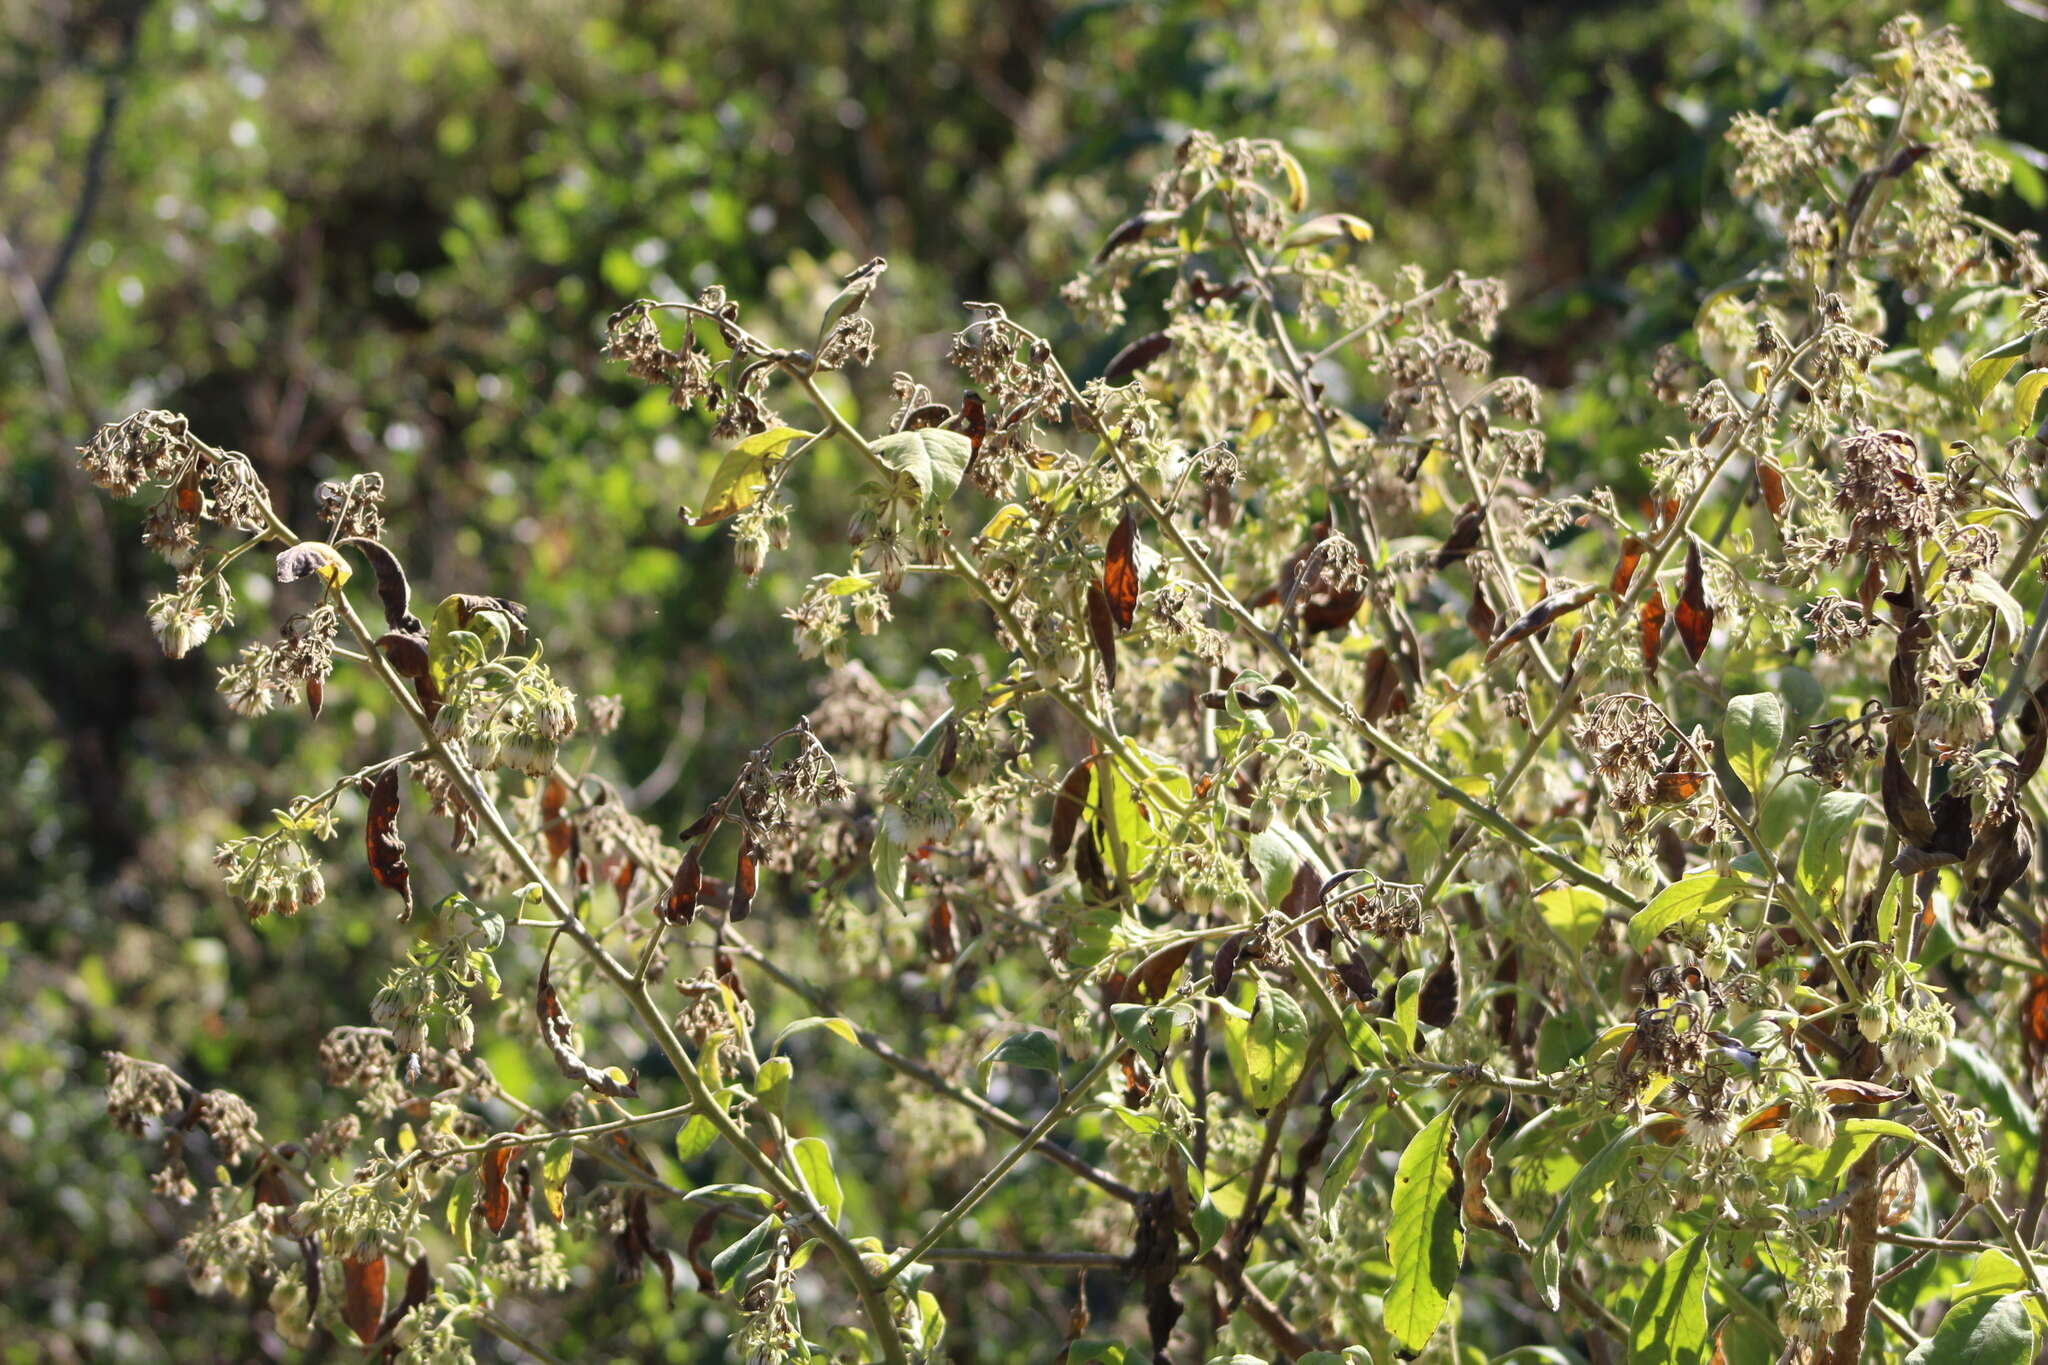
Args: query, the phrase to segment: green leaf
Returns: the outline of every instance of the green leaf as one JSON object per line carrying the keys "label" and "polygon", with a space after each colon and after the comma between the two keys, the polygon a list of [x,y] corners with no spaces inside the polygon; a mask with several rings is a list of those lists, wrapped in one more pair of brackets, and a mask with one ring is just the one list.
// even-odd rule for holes
{"label": "green leaf", "polygon": [[1192,1222],[1197,1238],[1196,1258],[1204,1257],[1218,1242],[1228,1227],[1229,1219],[1206,1192],[1193,1213]]}
{"label": "green leaf", "polygon": [[829,1146],[823,1138],[805,1137],[796,1140],[792,1146],[792,1155],[806,1187],[814,1199],[824,1211],[828,1222],[836,1226],[844,1206],[844,1194],[836,1174]]}
{"label": "green leaf", "polygon": [[1726,877],[1708,872],[1698,872],[1666,887],[1632,917],[1627,927],[1627,938],[1630,946],[1638,951],[1644,950],[1661,934],[1673,929],[1687,929],[1722,916],[1730,906],[1752,895],[1749,883],[1739,878]]}
{"label": "green leaf", "polygon": [[2036,1326],[2027,1306],[2029,1295],[2023,1291],[1997,1296],[1981,1295],[1953,1304],[1933,1336],[1905,1357],[1908,1365],[2028,1365],[2036,1351]]}
{"label": "green leaf", "polygon": [[686,1165],[709,1150],[716,1143],[718,1136],[717,1130],[709,1118],[701,1114],[693,1114],[678,1130],[675,1142],[678,1161]]}
{"label": "green leaf", "polygon": [[1980,1253],[1975,1262],[1969,1281],[1952,1293],[1952,1306],[1985,1294],[2004,1294],[2026,1288],[2026,1278],[2020,1266],[2004,1251],[1993,1248]]}
{"label": "green leaf", "polygon": [[1761,693],[1735,697],[1728,705],[1722,729],[1724,755],[1755,801],[1760,800],[1770,769],[1783,738],[1785,723],[1783,704],[1775,694]]}
{"label": "green leaf", "polygon": [[888,831],[887,822],[878,822],[870,850],[870,863],[878,896],[891,907],[899,911],[905,908],[904,900],[907,882],[907,851]]}
{"label": "green leaf", "polygon": [[793,1064],[787,1057],[775,1056],[763,1062],[758,1069],[752,1090],[769,1113],[781,1114],[793,1076]]}
{"label": "green leaf", "polygon": [[1314,867],[1319,877],[1327,876],[1327,869],[1295,832],[1283,822],[1275,821],[1253,835],[1248,847],[1248,856],[1259,877],[1266,905],[1277,906],[1284,900],[1301,865],[1305,862]]}
{"label": "green leaf", "polygon": [[1694,1365],[1709,1358],[1709,1335],[1706,1302],[1707,1270],[1707,1234],[1703,1232],[1678,1252],[1667,1257],[1652,1274],[1636,1307],[1631,1327],[1630,1365]]}
{"label": "green leaf", "polygon": [[1446,1108],[1410,1141],[1397,1166],[1388,1248],[1394,1281],[1385,1298],[1385,1326],[1409,1351],[1420,1352],[1441,1323],[1462,1263],[1464,1242],[1461,1207],[1456,1188],[1460,1183],[1453,1109]]}
{"label": "green leaf", "polygon": [[2033,424],[2036,409],[2043,392],[2048,390],[2048,368],[2034,368],[2023,375],[2016,385],[2015,398],[2015,411],[2016,425],[2023,430]]}
{"label": "green leaf", "polygon": [[1416,968],[1403,975],[1397,983],[1394,1016],[1395,1032],[1404,1053],[1413,1054],[1419,1025],[1419,997],[1425,974],[1422,968]]}
{"label": "green leaf", "polygon": [[726,453],[713,474],[704,507],[693,520],[693,526],[704,527],[726,519],[754,505],[769,483],[769,465],[780,458],[792,443],[811,438],[813,434],[788,427],[775,427],[747,438]]}
{"label": "green leaf", "polygon": [[2023,635],[2025,626],[2023,609],[2011,593],[1990,574],[1980,572],[1973,575],[1964,583],[1970,595],[1991,608],[2002,625],[2010,642],[2017,643]]}
{"label": "green leaf", "polygon": [[1980,409],[1986,404],[1991,393],[2011,370],[2028,351],[2031,343],[2031,334],[2024,333],[1991,350],[1971,363],[1967,372],[1967,386],[1973,402]]}
{"label": "green leaf", "polygon": [[965,434],[936,428],[923,429],[886,435],[871,441],[871,448],[878,459],[889,468],[907,476],[915,483],[929,505],[935,505],[948,499],[959,484],[972,453],[972,444]]}
{"label": "green leaf", "polygon": [[1868,807],[1868,798],[1860,792],[1829,791],[1817,798],[1808,820],[1797,866],[1797,881],[1824,911],[1832,908],[1842,884],[1856,823]]}
{"label": "green leaf", "polygon": [[747,1264],[757,1256],[768,1251],[780,1229],[780,1220],[771,1214],[739,1239],[722,1250],[713,1259],[710,1266],[717,1288],[722,1292],[730,1290]]}
{"label": "green leaf", "polygon": [[542,1187],[545,1204],[557,1223],[562,1222],[564,1217],[566,1183],[575,1155],[573,1143],[568,1138],[558,1138],[549,1144],[542,1163]]}
{"label": "green leaf", "polygon": [[1008,1036],[986,1055],[981,1064],[982,1084],[985,1089],[990,1069],[997,1063],[1048,1072],[1058,1076],[1060,1068],[1058,1046],[1052,1035],[1041,1030],[1030,1030]]}
{"label": "green leaf", "polygon": [[1572,1215],[1589,1207],[1592,1197],[1614,1180],[1632,1152],[1644,1126],[1639,1124],[1621,1132],[1582,1166],[1564,1190],[1545,1225],[1533,1243],[1537,1250],[1533,1268],[1542,1300],[1551,1311],[1557,1311],[1561,1301],[1559,1292],[1565,1253],[1559,1246],[1559,1239]]}
{"label": "green leaf", "polygon": [[458,1183],[447,1203],[445,1213],[449,1230],[461,1255],[468,1257],[474,1254],[473,1230],[471,1213],[478,1197],[479,1186],[477,1179],[465,1175]]}
{"label": "green leaf", "polygon": [[1113,1021],[1118,1031],[1152,1068],[1160,1067],[1165,1049],[1171,1042],[1175,1021],[1175,1012],[1170,1006],[1151,1006],[1140,1004],[1116,1004],[1111,1009]]}
{"label": "green leaf", "polygon": [[1607,902],[1600,893],[1583,888],[1567,886],[1540,893],[1536,898],[1540,915],[1561,940],[1578,953],[1584,953],[1605,922]]}
{"label": "green leaf", "polygon": [[1309,1029],[1304,1011],[1288,994],[1269,985],[1261,989],[1248,1019],[1227,1014],[1224,1023],[1226,1050],[1248,1102],[1260,1112],[1268,1110],[1292,1089],[1306,1062],[1309,1045]]}
{"label": "green leaf", "polygon": [[810,1016],[798,1020],[783,1028],[776,1036],[770,1048],[771,1052],[777,1050],[785,1040],[799,1033],[822,1028],[849,1043],[858,1046],[859,1039],[854,1025],[845,1018],[836,1016]]}
{"label": "green leaf", "polygon": [[717,1183],[697,1188],[690,1193],[694,1197],[732,1202],[751,1202],[763,1208],[772,1208],[778,1200],[767,1190],[749,1184],[733,1183]]}

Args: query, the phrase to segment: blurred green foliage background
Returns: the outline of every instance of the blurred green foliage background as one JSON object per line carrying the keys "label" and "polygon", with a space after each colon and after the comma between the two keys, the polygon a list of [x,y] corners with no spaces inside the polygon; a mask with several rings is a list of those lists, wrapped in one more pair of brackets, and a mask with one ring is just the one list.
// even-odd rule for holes
{"label": "blurred green foliage background", "polygon": [[[212,692],[227,640],[173,664],[156,651],[140,609],[168,576],[139,546],[139,510],[106,506],[71,464],[93,426],[146,406],[186,411],[206,439],[245,450],[301,523],[320,479],[374,468],[390,481],[394,543],[427,593],[482,590],[523,599],[571,686],[624,696],[627,719],[603,763],[664,822],[693,810],[742,749],[804,709],[813,680],[777,619],[815,565],[843,562],[832,497],[817,497],[797,555],[748,588],[720,534],[678,524],[718,456],[703,426],[597,359],[604,317],[628,299],[725,283],[757,331],[795,337],[851,266],[888,255],[880,352],[933,378],[960,299],[994,299],[1065,343],[1084,374],[1130,337],[1075,335],[1057,293],[1189,127],[1281,137],[1302,157],[1322,203],[1369,217],[1381,261],[1505,275],[1515,293],[1500,367],[1573,392],[1551,418],[1555,478],[1588,469],[1622,481],[1659,431],[1640,381],[1657,346],[1681,334],[1703,289],[1748,267],[1756,228],[1721,185],[1719,135],[1734,112],[1825,91],[1892,10],[1868,1],[1621,0],[1617,3],[1150,0],[746,0],[0,0],[0,649],[0,1229],[0,1357],[10,1360],[246,1360],[287,1354],[247,1306],[195,1297],[175,1254],[179,1214],[148,1192],[148,1153],[103,1120],[100,1052],[117,1047],[248,1093],[269,1125],[331,1117],[312,1057],[326,1027],[356,1020],[404,938],[357,872],[318,913],[253,931],[216,885],[212,846],[376,750],[375,699],[338,674],[318,728],[295,713],[235,721]],[[1927,14],[1958,20],[1993,71],[2017,175],[2002,222],[2039,221],[2048,116],[2048,11],[2021,0],[1957,0]],[[649,1284],[621,1295],[599,1264],[562,1340],[586,1358],[701,1359],[706,1339]],[[958,1322],[954,1341],[975,1359],[1046,1359],[1064,1315],[1023,1279],[962,1310],[1043,1333],[1033,1342]],[[941,625],[861,656],[886,685],[903,685]],[[887,370],[856,377],[869,413],[886,400]],[[906,1003],[864,1002],[880,1032]],[[804,477],[833,481],[830,451]]]}

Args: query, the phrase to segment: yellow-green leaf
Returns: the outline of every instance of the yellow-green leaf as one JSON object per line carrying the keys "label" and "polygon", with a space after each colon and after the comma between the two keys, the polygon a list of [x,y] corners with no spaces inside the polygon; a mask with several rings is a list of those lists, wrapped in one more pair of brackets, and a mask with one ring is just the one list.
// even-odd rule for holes
{"label": "yellow-green leaf", "polygon": [[825,1140],[817,1137],[803,1137],[792,1143],[792,1156],[809,1192],[825,1213],[828,1222],[837,1225],[844,1203],[843,1191],[835,1172],[829,1147]]}
{"label": "yellow-green leaf", "polygon": [[1426,1125],[1406,1147],[1397,1168],[1388,1245],[1394,1280],[1385,1298],[1385,1327],[1411,1352],[1420,1352],[1441,1323],[1462,1263],[1464,1239],[1452,1109],[1446,1109]]}
{"label": "yellow-green leaf", "polygon": [[2019,379],[2015,392],[2015,410],[2016,424],[2023,430],[2033,423],[2035,411],[2043,392],[2048,390],[2048,368],[2036,368],[2030,370]]}
{"label": "yellow-green leaf", "polygon": [[724,520],[752,506],[768,485],[768,466],[797,441],[810,439],[811,433],[788,427],[775,427],[747,438],[727,452],[714,472],[705,505],[694,519],[693,525],[703,527]]}
{"label": "yellow-green leaf", "polygon": [[1966,382],[1974,405],[1981,409],[1988,400],[1991,393],[2027,352],[2031,342],[2031,335],[2024,333],[1983,354],[1971,363],[1967,372]]}
{"label": "yellow-green leaf", "polygon": [[556,1138],[546,1149],[542,1169],[543,1178],[542,1187],[545,1203],[551,1215],[558,1224],[564,1219],[566,1183],[574,1158],[574,1146],[568,1138]]}
{"label": "yellow-green leaf", "polygon": [[1655,1270],[1637,1303],[1631,1327],[1630,1365],[1698,1365],[1709,1357],[1710,1345],[1706,1300],[1708,1276],[1707,1234],[1703,1232],[1678,1252],[1667,1257]]}
{"label": "yellow-green leaf", "polygon": [[1740,879],[1701,871],[1666,887],[1631,918],[1627,928],[1627,937],[1631,947],[1639,951],[1646,949],[1659,935],[1669,930],[1689,928],[1724,915],[1729,907],[1751,894],[1748,883]]}

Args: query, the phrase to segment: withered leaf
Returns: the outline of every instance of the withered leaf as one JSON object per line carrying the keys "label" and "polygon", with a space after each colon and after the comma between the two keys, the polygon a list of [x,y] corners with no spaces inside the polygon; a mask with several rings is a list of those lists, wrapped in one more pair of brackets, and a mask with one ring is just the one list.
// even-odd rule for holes
{"label": "withered leaf", "polygon": [[1109,600],[1099,585],[1090,582],[1086,590],[1086,597],[1089,633],[1101,664],[1104,679],[1109,688],[1114,689],[1117,672],[1116,626]]}
{"label": "withered leaf", "polygon": [[1716,608],[1708,601],[1705,593],[1703,563],[1697,541],[1689,538],[1683,585],[1676,610],[1676,622],[1682,644],[1692,662],[1697,664],[1707,648],[1716,616]]}
{"label": "withered leaf", "polygon": [[714,804],[680,833],[677,837],[679,842],[688,843],[705,835],[716,827],[722,820],[723,811],[720,805]]}
{"label": "withered leaf", "polygon": [[310,575],[317,576],[324,584],[338,588],[351,575],[346,563],[332,546],[322,541],[302,541],[278,553],[275,560],[275,576],[279,583],[290,584]]}
{"label": "withered leaf", "polygon": [[1340,982],[1362,1011],[1366,1009],[1377,999],[1371,971],[1363,961],[1354,956],[1335,963],[1334,970]]}
{"label": "withered leaf", "polygon": [[1227,995],[1233,979],[1240,955],[1247,938],[1246,932],[1241,931],[1226,938],[1220,946],[1213,962],[1209,995],[1219,997]]}
{"label": "withered leaf", "polygon": [[686,1245],[686,1258],[697,1279],[698,1292],[708,1295],[716,1294],[716,1281],[703,1254],[710,1242],[722,1213],[720,1209],[714,1207],[704,1212],[694,1223]]}
{"label": "withered leaf", "polygon": [[1180,970],[1193,946],[1192,941],[1183,941],[1160,949],[1147,956],[1127,977],[1119,994],[1119,1003],[1152,1003],[1164,998],[1176,973]]}
{"label": "withered leaf", "polygon": [[2044,756],[2048,756],[2048,681],[2029,694],[2020,714],[2019,724],[2023,739],[2022,749],[2015,762],[2014,785],[2023,788],[2041,768]]}
{"label": "withered leaf", "polygon": [[394,554],[379,541],[368,537],[353,537],[340,542],[361,552],[371,565],[376,581],[376,587],[388,630],[419,633],[424,631],[423,623],[410,611],[409,601],[410,593],[408,580],[400,563]]}
{"label": "withered leaf", "polygon": [[365,836],[366,854],[371,871],[379,884],[399,895],[403,903],[402,920],[409,920],[413,907],[405,842],[397,832],[396,823],[400,805],[402,774],[406,764],[398,763],[384,769],[370,786]]}
{"label": "withered leaf", "polygon": [[698,897],[702,888],[701,857],[702,843],[690,843],[683,856],[665,894],[662,906],[663,922],[673,925],[687,925],[694,921]]}
{"label": "withered leaf", "polygon": [[933,402],[922,406],[907,414],[900,429],[904,431],[912,431],[941,426],[953,418],[953,410],[944,403]]}
{"label": "withered leaf", "polygon": [[1177,221],[1180,216],[1179,210],[1147,209],[1123,221],[1114,228],[1094,259],[1095,264],[1100,265],[1119,249],[1140,240],[1152,229]]}
{"label": "withered leaf", "polygon": [[1366,720],[1376,723],[1391,715],[1405,712],[1408,707],[1408,699],[1391,656],[1384,647],[1376,646],[1366,658],[1364,698],[1361,712]]}
{"label": "withered leaf", "polygon": [[1466,625],[1481,642],[1490,642],[1493,638],[1498,620],[1497,615],[1490,603],[1483,583],[1475,581],[1472,601],[1465,616]]}
{"label": "withered leaf", "polygon": [[1999,906],[2004,893],[2017,883],[2032,864],[2035,839],[2032,819],[2024,810],[2018,810],[1995,825],[1979,830],[1963,868],[1964,892],[1962,902],[1971,926],[1982,929],[1992,918],[2008,924],[2012,922]]}
{"label": "withered leaf", "polygon": [[512,1193],[506,1176],[516,1150],[513,1144],[504,1144],[490,1149],[482,1154],[479,1164],[479,1194],[478,1207],[486,1224],[493,1234],[501,1234],[508,1220],[512,1206]]}
{"label": "withered leaf", "polygon": [[1063,861],[1073,841],[1092,780],[1092,765],[1097,759],[1092,755],[1078,762],[1064,779],[1055,798],[1051,820],[1049,854],[1054,864]]}
{"label": "withered leaf", "polygon": [[1297,920],[1321,906],[1321,877],[1312,863],[1304,860],[1298,864],[1288,890],[1283,896],[1279,909],[1288,920]]}
{"label": "withered leaf", "polygon": [[1661,651],[1663,639],[1662,633],[1667,613],[1660,587],[1655,589],[1639,611],[1639,626],[1642,654],[1647,673],[1653,681],[1656,677],[1658,657]]}
{"label": "withered leaf", "polygon": [[522,631],[529,615],[523,604],[498,596],[471,594],[452,594],[447,601],[452,601],[456,608],[459,626],[466,629],[476,614],[486,610],[496,610],[506,613]]}
{"label": "withered leaf", "polygon": [[1596,589],[1590,586],[1558,591],[1545,596],[1493,640],[1484,657],[1490,664],[1509,648],[1548,627],[1561,617],[1586,605],[1596,593]]}
{"label": "withered leaf", "polygon": [[1692,800],[1704,787],[1708,774],[1696,771],[1672,771],[1656,775],[1652,800],[1653,804],[1678,804]]}
{"label": "withered leaf", "polygon": [[1786,491],[1782,472],[1772,460],[1760,460],[1756,466],[1756,473],[1764,502],[1774,520],[1781,518],[1786,502]]}
{"label": "withered leaf", "polygon": [[1447,1028],[1456,1018],[1460,1001],[1460,981],[1459,960],[1456,939],[1452,936],[1448,953],[1424,981],[1418,997],[1418,1017],[1421,1022],[1439,1029]]}
{"label": "withered leaf", "polygon": [[950,776],[957,766],[959,745],[959,725],[956,718],[948,718],[942,736],[936,769],[938,776],[943,778]]}
{"label": "withered leaf", "polygon": [[1128,378],[1142,370],[1172,347],[1172,337],[1162,330],[1137,339],[1120,350],[1109,362],[1103,374],[1104,382],[1113,384]]}
{"label": "withered leaf", "polygon": [[578,1054],[573,1043],[573,1024],[564,1011],[550,977],[551,957],[559,932],[550,941],[540,969],[536,997],[536,1012],[542,1038],[563,1075],[586,1086],[597,1093],[614,1097],[635,1097],[637,1093],[637,1073],[628,1072],[623,1082],[610,1072],[593,1067]]}
{"label": "withered leaf", "polygon": [[1432,561],[1433,567],[1439,571],[1468,557],[1480,543],[1485,522],[1484,510],[1477,501],[1464,504],[1443,546],[1435,554]]}
{"label": "withered leaf", "polygon": [[969,437],[971,454],[978,454],[988,430],[986,406],[980,394],[971,390],[963,393],[960,413],[947,424],[949,428]]}
{"label": "withered leaf", "polygon": [[1102,588],[1108,599],[1114,619],[1120,631],[1128,630],[1133,623],[1139,590],[1139,577],[1135,551],[1136,547],[1137,527],[1132,514],[1127,510],[1109,539],[1102,577]]}
{"label": "withered leaf", "polygon": [[355,1332],[362,1343],[368,1345],[376,1340],[383,1319],[386,1290],[386,1259],[380,1254],[369,1258],[343,1257],[344,1291],[343,1321]]}
{"label": "withered leaf", "polygon": [[927,915],[925,930],[926,946],[932,960],[938,963],[951,963],[957,958],[959,949],[954,917],[949,900],[942,895],[935,898]]}
{"label": "withered leaf", "polygon": [[727,918],[729,922],[742,922],[749,917],[757,888],[759,849],[751,833],[743,838],[737,859]]}
{"label": "withered leaf", "polygon": [[186,518],[199,517],[203,512],[204,498],[200,485],[200,471],[196,462],[179,480],[175,487],[175,504],[179,513]]}
{"label": "withered leaf", "polygon": [[1631,534],[1622,543],[1620,557],[1610,583],[1610,592],[1619,598],[1628,591],[1647,548],[1644,541]]}
{"label": "withered leaf", "polygon": [[310,719],[317,722],[324,704],[324,681],[317,677],[311,677],[305,680],[304,693]]}
{"label": "withered leaf", "polygon": [[378,1340],[386,1339],[407,1314],[424,1303],[431,1292],[433,1283],[429,1259],[423,1254],[412,1263],[401,1300],[382,1321],[378,1331]]}
{"label": "withered leaf", "polygon": [[1969,796],[1952,788],[1933,803],[1932,816],[1934,829],[1932,837],[1924,844],[1903,848],[1893,864],[1902,875],[1915,875],[1959,862],[1971,853],[1974,839],[1971,804]]}
{"label": "withered leaf", "polygon": [[1888,737],[1885,754],[1881,787],[1882,801],[1887,820],[1893,831],[1906,846],[1916,846],[1931,843],[1936,832],[1932,815],[1918,784],[1907,770],[1895,739]]}
{"label": "withered leaf", "polygon": [[1490,1147],[1504,1127],[1511,1110],[1511,1105],[1504,1105],[1495,1118],[1466,1151],[1462,1165],[1463,1196],[1462,1201],[1465,1224],[1491,1230],[1507,1239],[1519,1254],[1530,1255],[1531,1250],[1524,1241],[1517,1228],[1492,1199],[1486,1187],[1493,1165]]}
{"label": "withered leaf", "polygon": [[541,804],[542,828],[548,852],[548,863],[551,868],[570,852],[573,836],[573,824],[565,815],[569,792],[567,784],[551,774],[542,792]]}
{"label": "withered leaf", "polygon": [[429,643],[425,635],[416,632],[394,631],[379,637],[375,643],[397,673],[407,678],[418,679],[431,677]]}
{"label": "withered leaf", "polygon": [[1832,1104],[1863,1104],[1876,1105],[1907,1098],[1907,1092],[1874,1082],[1854,1079],[1820,1080],[1814,1088]]}

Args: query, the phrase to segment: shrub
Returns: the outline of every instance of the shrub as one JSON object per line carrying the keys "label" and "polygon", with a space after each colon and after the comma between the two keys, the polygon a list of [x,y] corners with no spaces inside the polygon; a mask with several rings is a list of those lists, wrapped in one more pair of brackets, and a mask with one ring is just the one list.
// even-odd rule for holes
{"label": "shrub", "polygon": [[[617,724],[617,706],[571,693],[522,607],[474,583],[419,598],[381,535],[387,509],[375,474],[323,488],[318,527],[287,526],[248,459],[153,411],[102,430],[83,463],[110,494],[153,496],[145,536],[179,574],[148,618],[174,660],[235,626],[234,562],[274,551],[281,626],[219,671],[237,713],[321,703],[337,666],[374,677],[399,740],[217,853],[226,888],[251,918],[342,913],[321,869],[346,824],[413,947],[319,1048],[324,1080],[359,1097],[317,1132],[283,1140],[243,1101],[136,1058],[110,1057],[110,1114],[165,1147],[160,1192],[196,1200],[189,1139],[203,1131],[222,1170],[185,1245],[195,1283],[240,1294],[259,1281],[286,1338],[326,1331],[414,1359],[464,1358],[477,1331],[534,1351],[548,1323],[524,1298],[591,1287],[588,1263],[716,1301],[747,1359],[929,1359],[992,1276],[1094,1275],[1063,1341],[1069,1362],[1241,1352],[1298,1359],[1539,1345],[1648,1360],[1856,1359],[1875,1338],[2031,1359],[2047,1297],[2030,1252],[2047,1185],[2023,1091],[2048,1055],[2048,963],[2030,898],[2048,686],[2036,687],[2048,320],[2037,244],[1966,207],[2003,181],[1981,72],[1954,34],[1906,18],[1808,120],[1738,119],[1734,185],[1784,251],[1706,296],[1693,339],[1653,367],[1674,435],[1646,434],[1644,504],[1548,469],[1538,386],[1491,368],[1498,282],[1373,271],[1368,223],[1310,207],[1305,174],[1279,143],[1192,134],[1066,297],[1105,330],[1155,306],[1162,321],[1084,383],[999,302],[968,302],[945,359],[961,377],[898,373],[892,415],[855,421],[834,398],[835,371],[873,363],[885,262],[862,268],[796,345],[758,337],[723,291],[629,304],[610,320],[607,353],[681,406],[704,405],[729,448],[690,523],[725,526],[749,576],[787,544],[793,471],[827,445],[853,453],[867,474],[842,500],[851,562],[787,606],[798,652],[830,666],[810,714],[776,718],[699,818],[673,838],[642,821],[576,737]],[[985,636],[893,689],[852,659],[862,636],[918,638],[941,609],[981,622]],[[478,1045],[513,1036],[562,1078],[502,1081]],[[920,1026],[888,1039],[864,1027],[857,999],[907,1001]]]}

